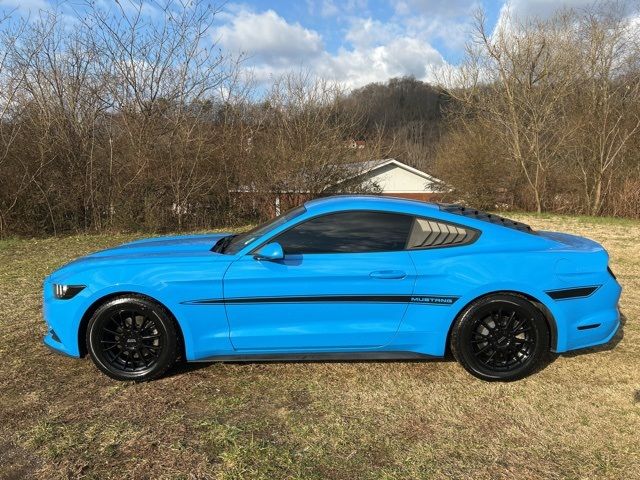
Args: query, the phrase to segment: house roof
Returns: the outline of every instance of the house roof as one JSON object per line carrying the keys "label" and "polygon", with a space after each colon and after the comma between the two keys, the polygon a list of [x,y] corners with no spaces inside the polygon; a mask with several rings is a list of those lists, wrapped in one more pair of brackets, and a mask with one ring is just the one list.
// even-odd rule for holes
{"label": "house roof", "polygon": [[422,171],[408,165],[393,158],[388,158],[382,159],[347,164],[347,170],[350,170],[354,173],[336,183],[338,184],[343,182],[385,167],[391,165],[404,169],[430,182],[443,187],[446,187],[445,182]]}
{"label": "house roof", "polygon": [[[347,174],[344,178],[332,184],[326,186],[326,188],[343,183],[379,169],[392,165],[410,172],[434,184],[439,186],[444,190],[449,190],[445,182],[422,171],[408,165],[393,158],[381,159],[350,163],[343,165]],[[236,192],[253,192],[260,191],[253,185],[245,185],[229,191]],[[302,191],[291,188],[286,184],[280,193],[310,193],[307,191]]]}

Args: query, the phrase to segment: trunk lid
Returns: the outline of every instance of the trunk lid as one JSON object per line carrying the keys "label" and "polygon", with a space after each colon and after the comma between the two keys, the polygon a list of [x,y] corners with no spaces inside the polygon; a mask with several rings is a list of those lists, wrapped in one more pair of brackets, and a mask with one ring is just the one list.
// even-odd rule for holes
{"label": "trunk lid", "polygon": [[537,235],[560,244],[561,248],[585,252],[592,252],[603,251],[605,250],[603,246],[597,242],[587,238],[560,232],[542,231],[536,231]]}

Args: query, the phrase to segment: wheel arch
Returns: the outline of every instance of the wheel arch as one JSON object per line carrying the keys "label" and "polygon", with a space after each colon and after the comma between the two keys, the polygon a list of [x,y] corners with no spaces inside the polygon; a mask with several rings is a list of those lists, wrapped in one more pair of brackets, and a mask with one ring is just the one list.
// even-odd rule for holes
{"label": "wheel arch", "polygon": [[121,291],[107,294],[95,300],[86,310],[81,319],[78,330],[78,350],[81,358],[87,355],[86,334],[89,321],[98,308],[105,303],[116,298],[129,296],[134,297],[143,298],[164,308],[174,322],[179,338],[179,357],[185,359],[185,347],[184,334],[181,326],[173,312],[163,303],[155,298],[148,295],[133,291]]}
{"label": "wheel arch", "polygon": [[458,311],[449,327],[446,340],[446,349],[448,352],[450,348],[451,334],[454,326],[459,317],[467,308],[470,304],[484,298],[494,295],[512,295],[522,297],[531,303],[539,310],[546,322],[549,330],[549,347],[551,351],[555,351],[557,347],[557,342],[558,336],[556,320],[553,314],[545,304],[533,295],[523,292],[515,290],[506,290],[502,289],[485,293],[470,300]]}

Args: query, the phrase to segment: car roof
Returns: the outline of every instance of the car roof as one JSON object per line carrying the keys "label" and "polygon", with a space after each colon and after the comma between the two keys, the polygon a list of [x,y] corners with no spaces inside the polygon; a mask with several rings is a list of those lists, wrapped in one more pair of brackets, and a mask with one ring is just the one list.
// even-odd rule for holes
{"label": "car roof", "polygon": [[416,208],[421,209],[428,209],[433,212],[439,209],[438,205],[418,200],[397,197],[373,195],[335,195],[333,196],[320,198],[308,201],[304,204],[306,209],[312,211],[323,211],[353,209],[376,209],[412,213],[416,212]]}
{"label": "car roof", "polygon": [[428,218],[440,220],[477,229],[486,233],[491,232],[502,235],[510,235],[509,231],[518,231],[529,235],[535,233],[528,225],[495,215],[456,205],[432,203],[411,199],[397,197],[374,195],[336,195],[307,201],[304,205],[307,212],[304,217],[311,217],[324,214],[348,210],[369,210],[391,212],[410,215],[421,216]]}

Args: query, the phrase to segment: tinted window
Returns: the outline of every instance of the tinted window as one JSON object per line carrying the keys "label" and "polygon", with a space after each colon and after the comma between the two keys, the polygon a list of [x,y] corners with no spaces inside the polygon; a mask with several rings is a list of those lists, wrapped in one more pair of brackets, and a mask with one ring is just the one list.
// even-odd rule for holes
{"label": "tinted window", "polygon": [[247,232],[238,235],[233,238],[224,251],[225,254],[234,254],[255,240],[296,217],[306,212],[305,206],[299,206],[267,222],[262,224]]}
{"label": "tinted window", "polygon": [[314,218],[295,227],[281,234],[274,240],[280,243],[286,254],[315,253],[350,253],[403,250],[413,221],[411,216],[390,213],[363,211],[353,211],[331,214]]}

